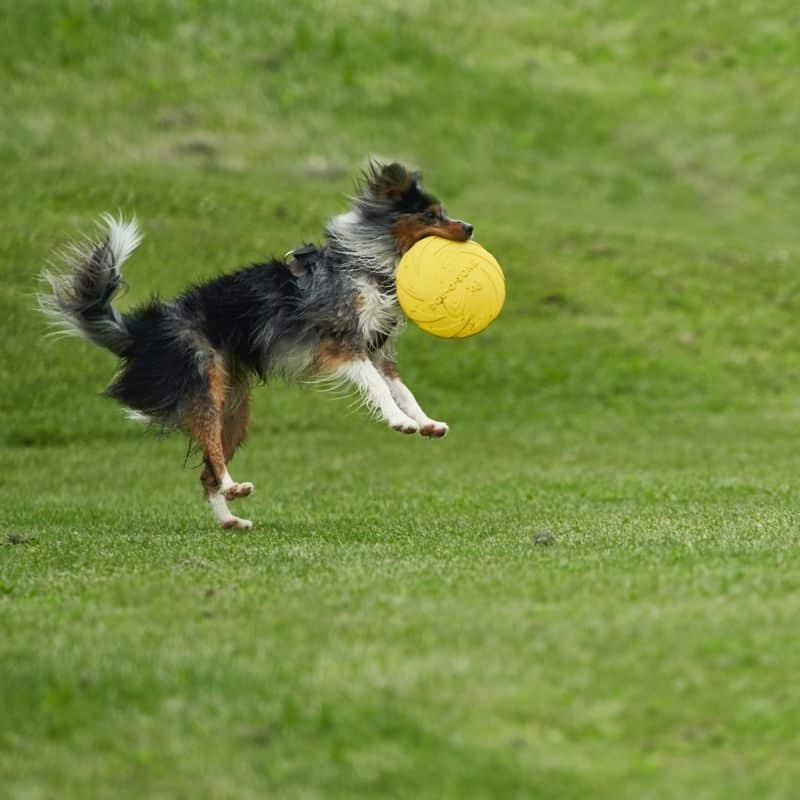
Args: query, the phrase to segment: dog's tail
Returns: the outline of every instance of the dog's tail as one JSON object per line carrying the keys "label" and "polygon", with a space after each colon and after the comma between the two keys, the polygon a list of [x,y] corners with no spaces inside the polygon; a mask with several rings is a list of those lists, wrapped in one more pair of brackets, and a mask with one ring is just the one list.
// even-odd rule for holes
{"label": "dog's tail", "polygon": [[47,284],[44,291],[38,295],[39,308],[54,323],[55,333],[80,336],[122,357],[129,353],[132,342],[124,317],[110,304],[123,285],[120,267],[142,240],[135,217],[127,221],[105,213],[99,223],[102,234],[99,239],[88,239],[68,246],[60,255],[58,268],[42,272],[42,279]]}

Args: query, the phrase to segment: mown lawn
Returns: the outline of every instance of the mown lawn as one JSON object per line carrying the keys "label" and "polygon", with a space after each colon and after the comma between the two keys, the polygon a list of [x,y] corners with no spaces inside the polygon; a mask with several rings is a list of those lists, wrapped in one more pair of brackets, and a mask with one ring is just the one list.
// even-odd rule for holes
{"label": "mown lawn", "polygon": [[[15,798],[500,797],[581,798],[794,797],[800,780],[799,528],[800,310],[799,14],[789,2],[661,4],[634,2],[294,2],[0,0],[0,447],[0,795]],[[130,423],[99,393],[113,372],[113,358],[80,342],[47,340],[34,308],[35,275],[55,248],[106,210],[136,211],[148,237],[127,268],[128,304],[317,238],[369,153],[415,162],[455,215],[468,219],[507,270],[508,302],[502,318],[480,338],[444,343],[409,327],[399,349],[406,378],[430,413],[452,424],[446,441],[398,436],[336,398],[275,384],[257,391],[252,434],[232,473],[257,485],[241,508],[257,525],[246,535],[217,531],[200,498],[197,466],[179,437],[161,438]]]}

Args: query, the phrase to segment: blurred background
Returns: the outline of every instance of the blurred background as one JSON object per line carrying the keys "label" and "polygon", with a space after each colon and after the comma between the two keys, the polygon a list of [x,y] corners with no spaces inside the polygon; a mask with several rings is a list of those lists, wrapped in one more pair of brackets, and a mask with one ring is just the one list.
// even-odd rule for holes
{"label": "blurred background", "polygon": [[[377,795],[586,797],[789,796],[797,781],[796,615],[800,608],[797,527],[800,201],[800,10],[791,2],[515,2],[265,2],[222,0],[0,0],[0,442],[3,446],[0,647],[6,677],[0,766],[18,796],[150,796]],[[52,251],[107,210],[137,214],[146,238],[125,269],[130,286],[121,307],[319,239],[327,219],[342,209],[367,156],[409,161],[506,269],[508,300],[502,316],[485,334],[465,341],[438,341],[409,326],[398,347],[403,374],[428,412],[452,425],[448,439],[433,443],[396,436],[340,400],[277,384],[258,390],[249,445],[236,458],[234,474],[258,487],[242,512],[260,525],[250,538],[223,539],[200,501],[196,467],[179,436],[163,439],[130,423],[99,393],[114,372],[114,358],[81,342],[49,342],[35,307],[36,276]]]}
{"label": "blurred background", "polygon": [[345,3],[45,2],[3,3],[2,108],[4,315],[14,337],[5,337],[5,410],[27,430],[5,436],[69,435],[65,427],[119,432],[117,409],[98,401],[89,420],[58,420],[59,435],[50,428],[51,408],[69,403],[77,364],[82,385],[101,385],[114,361],[74,346],[40,347],[33,365],[29,353],[41,327],[25,298],[42,261],[56,245],[108,208],[138,213],[148,238],[128,270],[131,303],[156,290],[169,296],[191,280],[276,254],[319,236],[327,217],[340,210],[366,157],[377,153],[417,164],[453,213],[475,222],[477,239],[496,253],[508,272],[509,299],[503,323],[473,343],[439,343],[412,332],[407,345],[423,377],[436,359],[435,392],[448,391],[444,409],[496,389],[493,416],[544,413],[554,399],[596,411],[598,403],[673,408],[715,403],[727,408],[782,393],[795,360],[797,166],[796,21],[789,3],[688,3],[670,13],[652,3],[498,3],[489,10],[463,1],[446,8],[428,2]]}

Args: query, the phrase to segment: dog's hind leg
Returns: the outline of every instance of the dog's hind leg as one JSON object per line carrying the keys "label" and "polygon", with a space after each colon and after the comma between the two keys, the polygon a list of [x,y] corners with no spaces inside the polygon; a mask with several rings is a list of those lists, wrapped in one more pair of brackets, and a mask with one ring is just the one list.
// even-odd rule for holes
{"label": "dog's hind leg", "polygon": [[[197,400],[187,414],[186,423],[190,434],[195,438],[203,452],[204,468],[200,478],[205,494],[216,520],[226,529],[246,529],[252,526],[251,521],[237,517],[230,512],[225,499],[248,495],[252,490],[252,484],[236,484],[227,471],[224,438],[225,406],[229,391],[227,372],[219,357],[215,357],[207,368],[207,387],[203,396]],[[229,452],[236,448],[229,443]]]}
{"label": "dog's hind leg", "polygon": [[[223,454],[226,465],[230,463],[237,449],[245,440],[250,417],[250,400],[247,388],[243,387],[238,389],[233,396],[229,396],[229,404],[224,413],[222,425],[222,438]],[[228,474],[230,483],[224,491],[226,498],[229,500],[250,495],[255,487],[250,482],[234,483]]]}

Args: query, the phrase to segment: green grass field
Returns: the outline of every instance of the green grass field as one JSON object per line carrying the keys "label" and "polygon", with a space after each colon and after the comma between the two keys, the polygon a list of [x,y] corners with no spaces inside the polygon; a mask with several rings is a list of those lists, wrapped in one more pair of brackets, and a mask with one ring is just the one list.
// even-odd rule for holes
{"label": "green grass field", "polygon": [[[798,616],[800,612],[800,323],[800,97],[800,20],[795,3],[515,2],[311,2],[0,0],[0,447],[0,796],[12,798],[311,798],[315,797],[796,798],[800,776]],[[405,377],[429,413],[452,424],[444,442],[399,436],[325,395],[275,384],[257,391],[250,442],[234,461],[234,476],[256,482],[256,494],[238,507],[257,524],[248,535],[219,532],[201,501],[196,462],[182,466],[186,443],[145,432],[98,395],[114,370],[114,358],[81,342],[43,340],[44,324],[34,311],[35,277],[52,250],[107,209],[138,213],[147,237],[128,267],[126,305],[317,238],[370,153],[410,160],[507,269],[508,301],[503,316],[486,334],[463,342],[439,342],[410,327],[399,343]]]}

